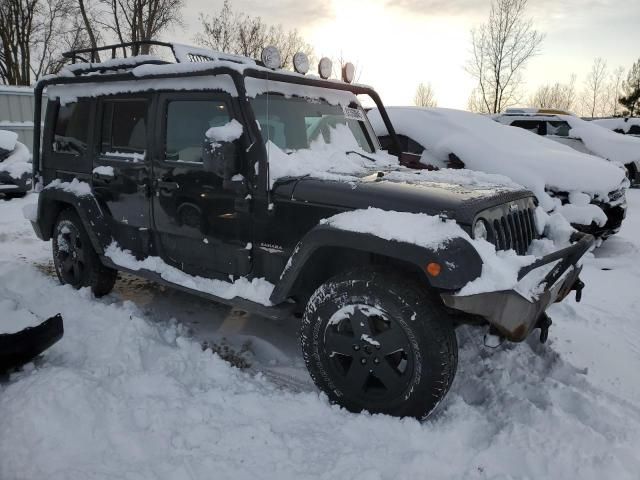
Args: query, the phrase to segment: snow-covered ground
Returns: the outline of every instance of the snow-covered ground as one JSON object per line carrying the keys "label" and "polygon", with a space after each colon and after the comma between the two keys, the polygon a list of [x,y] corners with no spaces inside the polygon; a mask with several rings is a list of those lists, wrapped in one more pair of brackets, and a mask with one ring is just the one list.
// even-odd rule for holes
{"label": "snow-covered ground", "polygon": [[[328,403],[309,381],[297,346],[295,321],[276,323],[235,311],[128,276],[122,276],[113,294],[98,300],[88,292],[60,286],[52,274],[49,245],[37,240],[21,211],[37,197],[0,202],[0,320],[31,313],[43,319],[59,312],[64,316],[66,333],[62,340],[22,372],[0,380],[0,479],[191,479],[214,478],[255,479],[530,478],[637,479],[640,468],[640,300],[640,191],[629,191],[629,216],[620,234],[607,241],[586,264],[583,278],[587,284],[581,305],[571,299],[550,309],[554,321],[548,345],[530,341],[493,350],[482,347],[482,329],[467,328],[457,331],[461,346],[459,372],[449,395],[427,422],[381,416],[354,415]],[[219,349],[224,338],[250,366],[242,371],[202,348],[203,343]]]}

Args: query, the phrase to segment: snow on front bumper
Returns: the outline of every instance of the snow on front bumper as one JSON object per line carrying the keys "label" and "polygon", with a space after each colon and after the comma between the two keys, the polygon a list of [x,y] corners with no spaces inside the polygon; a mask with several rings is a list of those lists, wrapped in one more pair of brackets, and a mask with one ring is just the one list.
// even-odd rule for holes
{"label": "snow on front bumper", "polygon": [[536,326],[546,310],[552,303],[562,301],[572,290],[580,288],[579,275],[582,267],[579,263],[582,257],[595,243],[594,236],[578,232],[576,236],[577,242],[570,246],[552,253],[521,269],[517,277],[521,279],[534,270],[556,263],[538,284],[537,297],[529,300],[515,289],[464,295],[445,293],[441,294],[443,301],[448,307],[485,318],[493,326],[508,340],[516,342],[524,340]]}

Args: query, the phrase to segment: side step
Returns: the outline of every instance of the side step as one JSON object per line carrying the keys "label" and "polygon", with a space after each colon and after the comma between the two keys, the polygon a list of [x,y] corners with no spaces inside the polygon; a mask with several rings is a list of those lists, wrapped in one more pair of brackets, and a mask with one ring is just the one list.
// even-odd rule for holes
{"label": "side step", "polygon": [[177,290],[195,295],[202,298],[218,303],[234,307],[265,318],[273,320],[285,320],[291,317],[295,308],[295,304],[291,303],[284,303],[273,306],[268,306],[239,297],[228,299],[216,296],[210,293],[189,288],[182,285],[171,282],[162,278],[160,274],[146,269],[133,270],[114,263],[109,257],[101,256],[101,260],[103,264],[111,268],[134,275]]}

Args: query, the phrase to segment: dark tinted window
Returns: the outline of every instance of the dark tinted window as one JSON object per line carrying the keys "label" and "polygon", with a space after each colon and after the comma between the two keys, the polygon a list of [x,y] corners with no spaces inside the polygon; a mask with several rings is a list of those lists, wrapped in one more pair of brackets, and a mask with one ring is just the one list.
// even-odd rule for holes
{"label": "dark tinted window", "polygon": [[125,101],[106,101],[103,105],[101,140],[101,151],[106,154],[129,153],[145,153],[146,147],[146,134],[147,102],[143,100],[129,100]]}
{"label": "dark tinted window", "polygon": [[88,134],[88,128],[90,117],[90,103],[87,101],[81,101],[59,106],[54,132],[53,143],[53,150],[59,153],[82,154],[86,149]]}
{"label": "dark tinted window", "polygon": [[222,126],[227,124],[231,118],[228,107],[224,102],[218,101],[180,100],[182,101],[170,101],[167,106],[166,155],[166,160],[193,162],[202,162],[202,150],[206,132],[209,128]]}
{"label": "dark tinted window", "polygon": [[541,135],[546,134],[542,128],[542,122],[534,120],[517,120],[513,122],[512,121],[511,126],[522,128],[528,130],[532,132]]}
{"label": "dark tinted window", "polygon": [[629,129],[628,133],[634,135],[640,135],[640,125],[632,125]]}

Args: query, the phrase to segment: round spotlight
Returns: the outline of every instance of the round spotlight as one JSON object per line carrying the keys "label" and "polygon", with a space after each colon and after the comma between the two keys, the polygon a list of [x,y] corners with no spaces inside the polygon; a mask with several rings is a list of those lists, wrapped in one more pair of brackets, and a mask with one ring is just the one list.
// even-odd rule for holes
{"label": "round spotlight", "polygon": [[326,57],[322,57],[320,61],[318,66],[318,70],[319,74],[322,79],[327,79],[331,76],[332,70],[332,63],[330,59]]}
{"label": "round spotlight", "polygon": [[261,57],[262,62],[266,68],[275,69],[273,70],[280,68],[282,63],[281,60],[281,56],[279,50],[274,46],[267,46],[262,50]]}
{"label": "round spotlight", "polygon": [[350,62],[346,62],[348,63],[345,63],[342,69],[342,78],[344,82],[348,83],[352,83],[354,79],[355,73],[355,66]]}
{"label": "round spotlight", "polygon": [[309,60],[307,55],[303,52],[298,52],[293,56],[293,60],[294,70],[298,73],[303,75],[307,73],[309,69]]}

